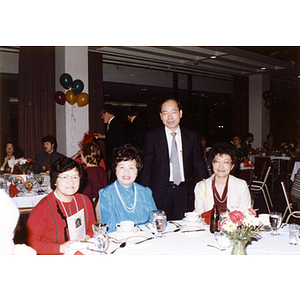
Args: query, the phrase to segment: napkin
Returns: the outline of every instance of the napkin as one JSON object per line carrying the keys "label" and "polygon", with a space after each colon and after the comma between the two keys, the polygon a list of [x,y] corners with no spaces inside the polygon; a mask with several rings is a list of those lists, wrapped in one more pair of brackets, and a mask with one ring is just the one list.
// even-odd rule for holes
{"label": "napkin", "polygon": [[19,193],[21,192],[16,188],[14,184],[10,184],[9,191],[9,196],[12,198]]}
{"label": "napkin", "polygon": [[209,225],[210,223],[210,217],[212,210],[208,210],[210,211],[203,212],[201,215],[202,218],[204,219],[205,223]]}

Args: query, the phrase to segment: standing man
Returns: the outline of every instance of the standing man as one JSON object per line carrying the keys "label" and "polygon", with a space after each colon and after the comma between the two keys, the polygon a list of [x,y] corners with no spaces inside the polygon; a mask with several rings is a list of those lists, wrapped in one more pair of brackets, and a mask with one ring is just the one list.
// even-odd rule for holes
{"label": "standing man", "polygon": [[124,126],[120,120],[116,116],[115,107],[110,104],[104,104],[101,109],[101,117],[106,125],[107,123],[106,131],[105,135],[97,133],[93,134],[97,138],[104,139],[105,143],[106,153],[106,168],[108,176],[109,182],[110,183],[116,179],[115,174],[111,174],[111,161],[114,148],[126,144],[127,139],[126,136],[126,132]]}
{"label": "standing man", "polygon": [[249,153],[252,149],[252,145],[250,144],[254,141],[254,137],[253,134],[249,132],[250,133],[247,133],[245,137],[245,141],[242,144],[243,147],[247,149],[247,153],[249,156]]}
{"label": "standing man", "polygon": [[183,219],[185,212],[194,210],[194,197],[195,175],[198,181],[208,177],[206,165],[204,160],[200,141],[196,132],[178,125],[183,114],[182,108],[179,102],[173,99],[167,99],[161,106],[160,118],[165,126],[150,131],[146,133],[143,151],[144,161],[144,167],[141,176],[141,184],[152,189],[154,199],[158,209],[164,210],[169,220]]}
{"label": "standing man", "polygon": [[64,157],[64,155],[60,153],[56,152],[57,146],[57,142],[54,136],[48,135],[43,138],[42,141],[44,148],[45,152],[36,155],[35,159],[34,168],[34,173],[36,174],[50,170],[52,164],[62,157]]}
{"label": "standing man", "polygon": [[146,127],[145,123],[141,117],[139,116],[139,112],[135,106],[130,106],[127,110],[127,118],[130,123],[128,139],[129,139],[129,142],[141,150],[142,150],[144,142],[144,139],[146,131]]}

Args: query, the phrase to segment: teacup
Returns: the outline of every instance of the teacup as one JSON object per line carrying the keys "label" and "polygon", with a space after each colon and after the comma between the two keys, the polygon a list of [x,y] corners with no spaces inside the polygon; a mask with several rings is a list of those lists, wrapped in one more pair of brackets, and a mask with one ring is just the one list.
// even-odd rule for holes
{"label": "teacup", "polygon": [[260,214],[259,213],[258,218],[260,221],[264,226],[268,226],[270,225],[270,221],[269,219],[270,215],[268,214]]}
{"label": "teacup", "polygon": [[70,245],[70,250],[73,252],[79,251],[84,254],[86,254],[87,249],[87,245],[83,243],[79,242],[75,242],[71,244]]}
{"label": "teacup", "polygon": [[119,229],[125,232],[129,232],[133,230],[134,226],[135,225],[133,221],[123,221],[121,222],[116,224],[117,229]]}
{"label": "teacup", "polygon": [[194,212],[186,212],[185,215],[187,221],[190,222],[197,222],[199,218],[199,217],[198,213]]}
{"label": "teacup", "polygon": [[214,236],[220,248],[227,248],[231,246],[231,240],[229,238],[224,232],[221,231],[217,232],[217,230],[214,234]]}

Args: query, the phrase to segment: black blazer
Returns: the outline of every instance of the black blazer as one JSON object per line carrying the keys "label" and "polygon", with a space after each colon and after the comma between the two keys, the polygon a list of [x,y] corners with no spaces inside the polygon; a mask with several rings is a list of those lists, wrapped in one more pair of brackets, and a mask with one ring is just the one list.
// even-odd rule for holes
{"label": "black blazer", "polygon": [[[47,152],[42,152],[44,153],[37,154],[35,158],[34,167],[34,173],[37,174],[41,173],[42,171],[42,166],[46,166],[47,164]],[[64,155],[55,151],[54,152],[52,162],[53,163],[62,157],[64,157]]]}
{"label": "black blazer", "polygon": [[[141,175],[141,184],[150,187],[152,190],[157,207],[162,207],[167,191],[169,184],[170,169],[169,156],[165,127],[164,126],[150,131],[146,133],[144,146],[143,148],[144,166]],[[197,132],[180,126],[182,140],[183,162],[185,181],[185,185],[187,193],[187,206],[188,210],[194,210],[194,193],[195,179],[198,181],[208,177],[207,169]]]}

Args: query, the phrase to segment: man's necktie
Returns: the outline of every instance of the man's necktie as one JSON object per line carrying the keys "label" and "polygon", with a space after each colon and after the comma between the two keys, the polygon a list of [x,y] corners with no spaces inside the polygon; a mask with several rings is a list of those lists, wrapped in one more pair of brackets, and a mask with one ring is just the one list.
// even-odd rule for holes
{"label": "man's necktie", "polygon": [[171,155],[170,160],[172,164],[173,168],[173,182],[177,185],[179,185],[181,181],[180,169],[179,162],[177,146],[176,139],[175,137],[177,133],[176,132],[172,132],[171,134],[173,138],[172,137]]}

